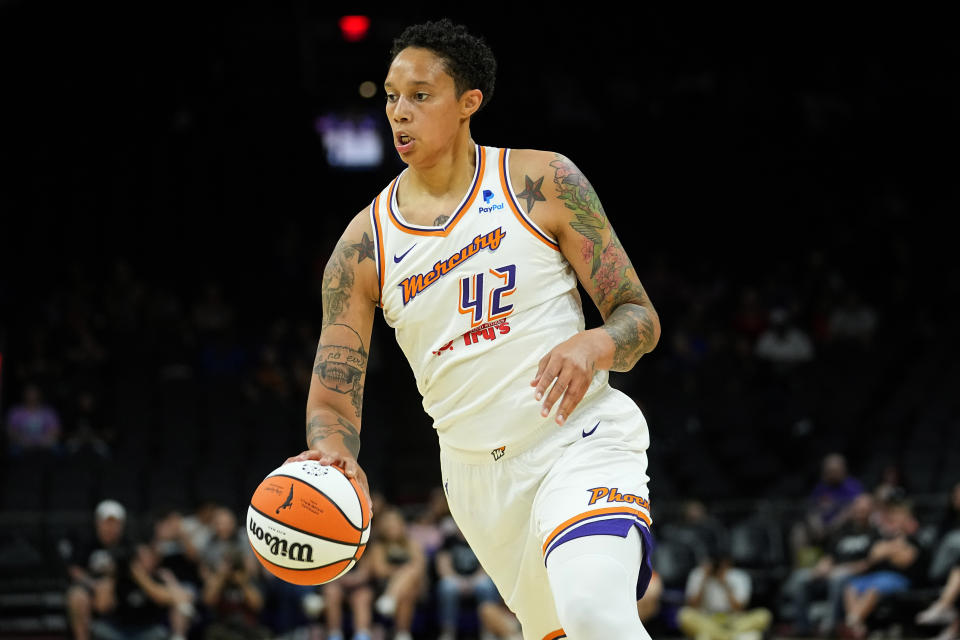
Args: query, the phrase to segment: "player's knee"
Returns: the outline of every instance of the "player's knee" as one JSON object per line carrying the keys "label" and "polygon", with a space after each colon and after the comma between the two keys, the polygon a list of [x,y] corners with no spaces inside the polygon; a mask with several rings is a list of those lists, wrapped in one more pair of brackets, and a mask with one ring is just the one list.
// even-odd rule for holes
{"label": "player's knee", "polygon": [[575,638],[593,639],[623,637],[623,632],[639,624],[639,614],[636,607],[635,594],[631,593],[630,579],[622,565],[604,555],[580,558],[566,566],[566,585],[562,588],[553,588],[558,614],[563,627],[569,636]]}

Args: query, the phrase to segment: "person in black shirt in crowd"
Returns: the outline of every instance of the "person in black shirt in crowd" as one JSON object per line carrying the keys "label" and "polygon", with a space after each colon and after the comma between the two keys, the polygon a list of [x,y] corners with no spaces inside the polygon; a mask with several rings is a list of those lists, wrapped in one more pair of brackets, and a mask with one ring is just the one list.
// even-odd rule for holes
{"label": "person in black shirt in crowd", "polygon": [[869,617],[884,596],[906,591],[913,585],[921,582],[926,569],[925,554],[915,535],[916,520],[908,501],[895,498],[882,507],[884,513],[881,537],[872,544],[865,562],[867,566],[865,571],[849,579],[844,589],[845,624],[839,628],[841,635],[852,638],[864,638],[868,631],[867,622]]}
{"label": "person in black shirt in crowd", "polygon": [[261,624],[260,616],[264,603],[263,593],[249,557],[238,548],[226,548],[218,558],[214,567],[202,567],[203,586],[202,601],[210,615],[203,635],[204,640],[265,640],[273,636],[273,632]]}
{"label": "person in black shirt in crowd", "polygon": [[820,633],[827,636],[834,628],[843,605],[843,587],[848,579],[865,571],[868,567],[867,558],[873,544],[881,536],[872,521],[876,501],[870,493],[861,493],[852,503],[848,519],[831,536],[827,545],[828,550],[813,567],[795,569],[784,589],[784,595],[793,600],[794,614],[794,627],[791,633],[798,637],[806,637],[811,633],[810,604],[815,599],[825,599],[829,604],[826,616],[820,621]]}
{"label": "person in black shirt in crowd", "polygon": [[105,579],[116,570],[116,566],[129,552],[125,533],[126,517],[125,510],[121,504],[112,500],[105,500],[97,505],[95,512],[95,538],[90,544],[81,544],[77,550],[71,549],[65,559],[70,583],[66,595],[67,612],[73,637],[79,640],[88,640],[91,636],[91,627],[94,616],[98,616],[106,611],[106,604],[110,597],[107,591],[109,586]]}
{"label": "person in black shirt in crowd", "polygon": [[185,637],[192,623],[196,621],[196,605],[201,589],[201,580],[197,563],[192,555],[190,544],[182,524],[182,514],[172,507],[158,507],[153,517],[153,536],[148,550],[155,557],[156,569],[154,575],[148,575],[142,579],[146,582],[158,582],[160,587],[165,591],[170,609],[170,625],[174,639]]}

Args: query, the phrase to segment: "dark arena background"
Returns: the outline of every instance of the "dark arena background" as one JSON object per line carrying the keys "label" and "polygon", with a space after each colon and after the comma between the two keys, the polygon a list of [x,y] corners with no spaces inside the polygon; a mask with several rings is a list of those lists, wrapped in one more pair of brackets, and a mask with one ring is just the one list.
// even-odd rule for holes
{"label": "dark arena background", "polygon": [[[0,638],[68,638],[71,631],[71,565],[89,568],[84,551],[96,546],[94,509],[107,498],[123,505],[126,538],[163,552],[192,535],[195,595],[187,638],[328,638],[329,596],[319,589],[294,590],[254,570],[246,578],[262,599],[235,628],[208,589],[207,548],[245,547],[244,514],[253,489],[267,473],[304,448],[304,409],[321,322],[320,281],[325,262],[347,221],[402,169],[382,108],[390,42],[406,24],[447,16],[485,37],[499,60],[495,96],[471,124],[479,144],[562,151],[592,181],[662,320],[661,343],[628,374],[611,374],[611,383],[638,401],[650,425],[649,476],[656,548],[652,559],[664,589],[646,625],[655,638],[683,636],[678,621],[688,577],[717,541],[751,580],[750,604],[772,613],[764,638],[804,636],[795,595],[800,572],[831,551],[830,536],[814,526],[824,460],[836,453],[846,462],[845,496],[872,494],[871,526],[887,535],[897,508],[910,511],[903,528],[920,551],[907,590],[881,597],[864,621],[872,637],[935,637],[947,627],[916,619],[940,595],[960,557],[960,403],[956,241],[960,40],[948,16],[904,7],[676,8],[493,6],[367,13],[317,2],[108,4],[0,0],[0,425]],[[437,443],[407,363],[379,313],[373,335],[359,455],[381,508],[398,507],[428,557],[411,629],[414,638],[439,638],[437,586],[443,517],[430,511],[440,483]],[[170,623],[120,562],[116,599],[134,625],[139,606],[162,628]],[[458,613],[459,638],[487,638],[469,596]],[[811,637],[830,606],[824,592],[810,592]],[[394,619],[374,610],[374,637],[393,637]],[[827,637],[862,637],[842,616]],[[158,543],[160,521],[183,530]],[[114,623],[116,610],[93,619]],[[600,321],[591,305],[588,327]]]}

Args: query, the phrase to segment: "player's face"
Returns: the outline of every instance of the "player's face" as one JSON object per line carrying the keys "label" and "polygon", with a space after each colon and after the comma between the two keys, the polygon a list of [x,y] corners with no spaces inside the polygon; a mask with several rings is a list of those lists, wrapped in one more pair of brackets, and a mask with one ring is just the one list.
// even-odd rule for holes
{"label": "player's face", "polygon": [[462,104],[457,95],[453,79],[447,72],[442,60],[429,50],[415,47],[408,47],[399,53],[391,64],[384,85],[386,96],[386,114],[394,135],[395,146],[402,159],[409,163],[414,160],[424,160],[451,146],[463,116]]}

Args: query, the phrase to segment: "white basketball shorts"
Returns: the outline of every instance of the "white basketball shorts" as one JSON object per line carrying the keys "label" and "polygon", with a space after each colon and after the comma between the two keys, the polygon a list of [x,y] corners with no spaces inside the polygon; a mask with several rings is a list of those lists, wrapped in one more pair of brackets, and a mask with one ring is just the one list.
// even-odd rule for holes
{"label": "white basketball shorts", "polygon": [[633,400],[618,390],[611,388],[595,394],[575,410],[564,426],[552,425],[537,442],[523,451],[469,454],[441,449],[441,474],[451,514],[505,601],[521,622],[525,640],[564,638],[545,570],[552,550],[568,540],[587,535],[617,535],[623,537],[636,525],[644,541],[644,560],[636,597],[642,596],[650,577],[650,552],[652,548],[646,452],[650,436],[644,416]]}

